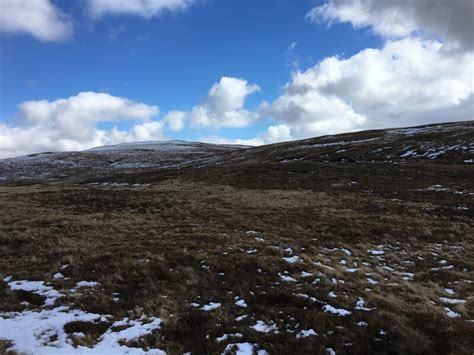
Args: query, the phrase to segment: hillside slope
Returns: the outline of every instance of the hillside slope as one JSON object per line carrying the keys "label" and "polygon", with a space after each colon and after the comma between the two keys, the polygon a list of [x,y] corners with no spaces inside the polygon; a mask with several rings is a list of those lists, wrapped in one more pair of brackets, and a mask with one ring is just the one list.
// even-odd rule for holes
{"label": "hillside slope", "polygon": [[163,142],[142,142],[98,147],[80,152],[50,152],[34,154],[20,157],[0,160],[0,181],[50,181],[89,176],[96,176],[101,174],[129,170],[137,170],[149,168],[159,169],[171,167],[200,158],[217,155],[223,152],[239,150],[248,147],[235,145],[219,145],[178,141],[167,141]]}
{"label": "hillside slope", "polygon": [[441,162],[445,164],[474,164],[474,121],[423,126],[408,128],[367,131],[329,136],[255,147],[232,145],[220,145],[179,141],[130,143],[112,146],[97,147],[81,152],[45,153],[34,154],[22,157],[0,160],[0,181],[36,181],[89,178],[125,172],[135,172],[182,169],[187,167],[202,168],[221,166],[228,166],[239,169],[241,165],[270,166],[281,165],[283,170],[302,169],[308,164],[338,162],[377,163],[381,162],[394,164],[421,161]]}
{"label": "hillside slope", "polygon": [[[161,145],[157,150],[117,147],[98,148],[86,153],[58,153],[69,163],[73,157],[92,157],[80,169],[56,168],[55,176],[41,176],[42,171],[17,159],[9,160],[11,170],[20,181],[6,181],[0,185],[0,353],[10,348],[20,353],[121,353],[215,354],[250,353],[293,354],[472,354],[474,339],[474,122],[464,122],[404,129],[361,132],[250,148],[210,146],[178,152],[172,142],[170,156]],[[162,162],[166,155],[167,165],[111,168],[114,163]],[[16,166],[27,166],[28,181]]]}

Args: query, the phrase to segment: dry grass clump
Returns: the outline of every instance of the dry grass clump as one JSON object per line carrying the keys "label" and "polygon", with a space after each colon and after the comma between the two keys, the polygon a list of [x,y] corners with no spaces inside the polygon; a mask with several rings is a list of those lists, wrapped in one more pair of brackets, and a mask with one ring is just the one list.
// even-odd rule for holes
{"label": "dry grass clump", "polygon": [[15,353],[11,348],[13,346],[12,342],[8,340],[0,339],[0,354],[3,355],[16,355],[16,351]]}

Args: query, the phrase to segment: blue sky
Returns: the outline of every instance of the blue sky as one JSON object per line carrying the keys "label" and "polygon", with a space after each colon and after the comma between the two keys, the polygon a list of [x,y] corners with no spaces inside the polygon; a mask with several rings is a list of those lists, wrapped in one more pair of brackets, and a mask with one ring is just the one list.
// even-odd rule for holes
{"label": "blue sky", "polygon": [[[357,18],[357,11],[349,12],[338,1],[288,0],[164,0],[156,4],[172,4],[153,15],[153,9],[145,9],[148,13],[107,8],[98,14],[91,10],[102,0],[66,1],[33,0],[47,7],[49,21],[57,22],[40,38],[38,34],[46,30],[10,21],[13,16],[22,16],[22,10],[41,16],[41,10],[21,7],[21,0],[3,0],[2,7],[12,6],[0,19],[0,86],[0,134],[9,139],[25,138],[40,125],[39,131],[56,131],[47,141],[24,150],[10,146],[3,148],[5,156],[42,149],[80,148],[99,143],[116,143],[137,138],[203,140],[219,142],[245,142],[257,144],[360,129],[426,123],[423,113],[429,113],[434,121],[472,119],[472,81],[466,85],[465,74],[472,78],[472,48],[459,33],[452,33],[443,28],[426,30],[420,23],[430,23],[413,15],[413,26],[400,31],[400,23],[392,23],[392,29],[382,28],[378,20],[394,9],[389,6],[381,13],[366,9],[373,18]],[[86,127],[93,135],[106,131],[93,139],[78,138],[64,133],[61,114],[67,115],[71,125],[86,118],[71,113],[74,100],[52,106],[55,101],[77,97],[81,92],[106,93],[112,97],[128,100],[125,105],[142,104],[159,108],[160,113],[130,114],[129,119],[114,111],[106,121],[99,116]],[[437,87],[443,85],[435,75],[451,80],[453,87],[464,86],[455,94],[440,98],[434,93],[427,97],[420,79],[417,56],[431,56],[435,62],[422,77],[429,78],[425,84]],[[398,100],[398,96],[376,97],[372,106],[369,95],[388,87],[380,78],[385,76],[405,81],[396,84],[394,90],[401,90],[407,85],[413,87],[410,97]],[[26,102],[38,102],[42,100],[49,102],[47,118],[38,118],[32,109],[18,106]],[[183,123],[179,129],[169,129],[165,115],[171,111],[182,111]],[[159,122],[150,135],[125,133],[145,122]],[[226,107],[217,108],[216,100],[226,101],[230,91],[240,88],[245,92]],[[296,96],[289,88],[298,87],[316,91]],[[401,110],[392,107],[418,101],[424,104]],[[211,100],[208,94],[213,84],[218,84],[216,97]],[[462,69],[442,69],[452,63],[460,64]],[[234,78],[242,82],[220,82],[223,77]],[[122,135],[107,134],[115,127]],[[359,97],[358,88],[367,93],[367,97]],[[233,117],[232,121],[221,120],[222,115]],[[271,135],[268,127],[276,127]],[[57,34],[61,29],[68,34]],[[250,90],[250,84],[259,87]]]}

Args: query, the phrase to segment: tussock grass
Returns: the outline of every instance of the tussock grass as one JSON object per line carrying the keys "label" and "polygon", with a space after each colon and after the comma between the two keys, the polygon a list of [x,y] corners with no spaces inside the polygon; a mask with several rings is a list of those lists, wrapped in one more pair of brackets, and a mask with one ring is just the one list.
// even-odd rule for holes
{"label": "tussock grass", "polygon": [[[286,178],[276,171],[274,181],[268,174],[251,182],[244,169],[231,180],[225,174],[214,175],[211,168],[205,172],[186,170],[181,177],[156,177],[154,184],[144,189],[116,188],[68,183],[0,187],[0,277],[12,276],[14,280],[40,280],[48,282],[65,295],[56,304],[104,315],[110,314],[116,319],[159,316],[163,321],[161,329],[126,344],[147,349],[157,347],[172,353],[221,353],[228,343],[246,341],[275,354],[297,354],[320,353],[330,346],[339,354],[471,353],[473,346],[473,304],[474,230],[472,210],[455,210],[454,205],[472,206],[469,196],[411,191],[398,184],[381,188],[378,180],[363,187],[315,188],[309,175],[293,176],[295,188],[283,187]],[[44,300],[34,293],[13,291],[1,280],[0,285],[0,311],[18,311],[42,307]],[[111,324],[102,322],[76,322],[65,325],[67,333],[83,332],[85,337],[70,336],[75,345],[93,346]],[[276,325],[278,332],[257,332],[252,328],[259,321]],[[323,311],[324,303],[352,313],[343,317]],[[440,301],[440,296],[467,300],[463,304],[447,305]],[[98,286],[74,289],[78,281],[96,281]],[[220,307],[208,312],[199,309],[210,302],[221,303]],[[298,332],[313,328],[318,336],[297,337]],[[355,169],[348,181],[369,179]],[[356,310],[356,303],[362,298],[370,311]],[[243,337],[217,341],[222,335],[240,333]],[[448,318],[444,306],[460,314],[459,318]],[[299,262],[291,263],[282,258],[297,255]],[[236,297],[245,301],[246,307],[236,305]],[[138,182],[151,176],[146,174],[134,177]],[[333,182],[340,173],[339,167],[333,171]],[[4,340],[0,347],[4,353],[9,346]],[[372,255],[368,250],[381,250],[384,254]],[[455,295],[447,295],[444,288],[454,289]],[[64,278],[52,279],[60,271]]]}

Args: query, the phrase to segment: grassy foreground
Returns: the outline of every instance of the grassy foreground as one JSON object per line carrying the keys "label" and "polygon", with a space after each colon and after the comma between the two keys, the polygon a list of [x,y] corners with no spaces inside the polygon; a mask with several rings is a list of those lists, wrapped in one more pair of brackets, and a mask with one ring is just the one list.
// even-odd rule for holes
{"label": "grassy foreground", "polygon": [[[147,349],[159,348],[172,355],[190,352],[194,354],[221,353],[232,343],[248,342],[272,354],[317,354],[332,349],[338,354],[404,353],[421,354],[470,354],[474,348],[474,244],[473,191],[468,169],[436,165],[396,168],[381,164],[372,168],[341,162],[314,178],[301,167],[252,175],[244,171],[212,173],[190,169],[171,176],[167,173],[118,177],[119,181],[148,182],[150,186],[117,186],[67,182],[0,187],[0,276],[21,280],[43,280],[67,296],[56,299],[56,304],[104,315],[112,315],[113,319],[159,317],[163,320],[161,328],[126,345]],[[11,290],[5,281],[0,281],[0,311],[18,311],[43,307],[44,299],[33,292]],[[92,347],[112,324],[105,321],[69,323],[64,327],[74,344]],[[74,290],[74,285],[83,280],[98,282],[97,286]],[[12,344],[6,339],[0,343],[0,353],[8,351]],[[59,270],[65,278],[53,279]],[[81,332],[86,336],[74,337],[75,332]],[[427,179],[420,178],[420,170]]]}

